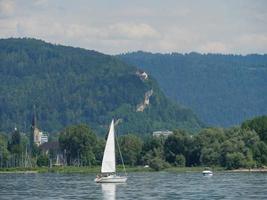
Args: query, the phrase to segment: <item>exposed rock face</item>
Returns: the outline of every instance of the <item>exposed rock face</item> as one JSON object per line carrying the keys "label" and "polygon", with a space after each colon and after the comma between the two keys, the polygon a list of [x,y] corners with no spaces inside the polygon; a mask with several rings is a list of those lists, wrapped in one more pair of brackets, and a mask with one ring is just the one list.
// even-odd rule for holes
{"label": "exposed rock face", "polygon": [[137,105],[136,113],[137,112],[143,112],[148,105],[149,107],[149,99],[152,95],[153,94],[153,90],[152,89],[150,90],[145,93],[145,97],[143,102],[141,104]]}

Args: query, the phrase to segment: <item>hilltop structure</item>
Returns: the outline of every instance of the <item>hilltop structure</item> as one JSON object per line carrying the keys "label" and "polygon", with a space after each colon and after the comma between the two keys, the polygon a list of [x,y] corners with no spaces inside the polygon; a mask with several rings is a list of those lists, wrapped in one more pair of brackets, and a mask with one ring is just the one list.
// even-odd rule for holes
{"label": "hilltop structure", "polygon": [[148,78],[148,74],[144,71],[138,70],[136,73],[137,76],[143,81],[147,80]]}

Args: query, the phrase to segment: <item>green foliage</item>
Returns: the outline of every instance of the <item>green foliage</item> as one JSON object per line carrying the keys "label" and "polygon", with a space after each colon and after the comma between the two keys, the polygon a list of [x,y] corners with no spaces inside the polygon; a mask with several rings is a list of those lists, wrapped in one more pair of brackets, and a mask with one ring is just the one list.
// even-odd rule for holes
{"label": "green foliage", "polygon": [[[148,165],[153,169],[157,171],[172,166],[184,167],[185,166],[219,166],[227,169],[248,168],[262,167],[267,165],[267,144],[259,136],[257,132],[246,127],[233,127],[228,129],[216,128],[207,128],[203,129],[197,134],[192,135],[184,130],[175,130],[173,134],[167,137],[148,137],[142,138],[136,135],[131,134],[123,135],[117,138],[125,163],[129,166],[144,165]],[[82,124],[68,127],[61,132],[59,136],[59,142],[63,156],[66,158],[67,164],[73,166],[85,166],[100,165],[102,160],[104,150],[105,142],[104,138],[97,138],[92,130],[87,126]],[[18,132],[13,132],[13,137],[11,136],[8,141],[7,135],[0,133],[0,167],[22,167],[27,166],[22,162],[26,157],[26,153],[17,147],[27,144],[24,133],[20,135],[21,139],[18,140]],[[46,166],[48,165],[48,155],[40,153],[40,147],[34,146],[31,160],[33,166]],[[117,160],[120,164],[119,152],[117,152]],[[53,156],[50,151],[49,156]]]}
{"label": "green foliage", "polygon": [[188,156],[189,152],[190,145],[191,141],[189,134],[185,131],[181,130],[176,130],[173,135],[169,136],[166,140],[164,144],[164,152],[166,160],[167,161],[170,163],[175,163],[176,161],[176,156],[180,154],[187,156]]}
{"label": "green foliage", "polygon": [[227,127],[238,124],[245,120],[258,115],[263,115],[267,113],[267,86],[266,82],[267,72],[267,55],[249,55],[245,56],[237,55],[207,54],[190,53],[186,54],[173,53],[169,54],[154,54],[139,51],[137,52],[119,55],[118,57],[128,63],[139,67],[155,77],[165,94],[183,104],[193,109],[202,120],[206,123],[215,126],[223,126]]}
{"label": "green foliage", "polygon": [[186,163],[186,161],[184,155],[180,154],[176,155],[175,161],[175,165],[180,167],[184,167]]}
{"label": "green foliage", "polygon": [[0,135],[0,167],[2,167],[6,166],[7,161],[9,157],[9,153],[10,154],[7,148],[8,142],[7,137],[5,135],[1,134]]}
{"label": "green foliage", "polygon": [[162,159],[159,157],[155,157],[149,161],[149,164],[150,168],[155,169],[153,170],[157,171],[161,170],[167,167],[167,163]]}
{"label": "green foliage", "polygon": [[[136,74],[136,68],[126,64],[115,57],[92,51],[82,49],[49,44],[39,40],[29,39],[1,39],[0,44],[0,100],[1,104],[0,121],[0,130],[9,130],[11,125],[16,122],[19,128],[24,130],[26,122],[26,126],[25,132],[29,130],[33,109],[33,105],[36,105],[38,125],[40,128],[50,132],[55,132],[60,130],[69,125],[85,123],[90,125],[90,127],[103,135],[106,130],[105,124],[109,123],[111,118],[123,119],[123,123],[118,125],[118,132],[122,134],[133,132],[140,134],[146,134],[158,129],[173,129],[179,127],[197,131],[202,126],[197,118],[191,111],[176,104],[167,99],[160,90],[155,80],[151,77],[146,81],[142,81]],[[143,112],[136,112],[136,106],[143,102],[145,93],[153,88],[154,92],[150,100],[150,106]]]}
{"label": "green foliage", "polygon": [[39,157],[38,155],[37,164],[38,167],[49,166],[49,159],[47,155],[40,155]]}
{"label": "green foliage", "polygon": [[258,144],[257,142],[256,148],[255,146],[252,150],[254,155],[254,158],[258,166],[267,165],[267,144],[265,142],[261,141]]}
{"label": "green foliage", "polygon": [[40,150],[36,144],[33,144],[31,150],[32,156],[36,156],[35,157],[39,155],[40,155],[41,151],[40,153]]}
{"label": "green foliage", "polygon": [[140,164],[147,165],[155,158],[163,160],[165,159],[164,156],[164,145],[165,139],[162,137],[154,137],[150,136],[150,137],[145,138],[144,143],[142,148]]}
{"label": "green foliage", "polygon": [[207,166],[216,165],[220,165],[221,161],[221,145],[227,138],[225,134],[223,129],[217,128],[208,128],[201,130],[199,134],[195,137],[194,147],[193,148],[195,154],[193,155],[194,159],[192,162],[194,163],[194,161],[199,164]]}
{"label": "green foliage", "polygon": [[245,158],[243,154],[239,152],[235,152],[233,153],[227,153],[226,156],[226,168],[229,169],[236,169],[241,168],[245,166]]}
{"label": "green foliage", "polygon": [[105,140],[101,138],[97,138],[97,143],[94,148],[93,151],[95,155],[95,158],[96,164],[100,165],[102,160],[105,146]]}
{"label": "green foliage", "polygon": [[8,150],[12,153],[14,154],[21,155],[22,151],[21,138],[21,136],[18,130],[16,130],[12,133],[11,137],[11,140],[8,146]]}
{"label": "green foliage", "polygon": [[212,148],[204,147],[201,151],[200,159],[200,163],[205,166],[209,166],[216,165],[216,166],[220,165],[220,156],[221,156],[219,152],[218,151],[214,151],[214,149]]}
{"label": "green foliage", "polygon": [[262,117],[257,117],[251,120],[248,120],[241,124],[243,129],[248,129],[253,130],[257,132],[261,140],[267,143],[267,116],[260,116]]}
{"label": "green foliage", "polygon": [[[142,142],[140,138],[135,135],[131,134],[126,134],[128,135],[121,136],[119,139],[119,141],[121,152],[122,153],[125,164],[130,165],[132,166],[137,164],[140,158],[140,154],[142,149]],[[119,157],[119,155],[117,152],[117,156]]]}
{"label": "green foliage", "polygon": [[96,135],[92,132],[88,126],[84,125],[78,125],[74,126],[71,126],[67,128],[60,133],[59,139],[60,147],[67,157],[67,163],[70,165],[75,164],[80,165],[91,165],[96,164],[96,160],[95,155],[93,151],[96,149],[97,141]]}

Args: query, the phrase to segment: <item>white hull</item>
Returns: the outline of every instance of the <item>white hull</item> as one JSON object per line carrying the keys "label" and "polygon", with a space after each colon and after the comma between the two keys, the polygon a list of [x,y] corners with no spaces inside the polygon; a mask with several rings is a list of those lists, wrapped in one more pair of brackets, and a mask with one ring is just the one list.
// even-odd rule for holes
{"label": "white hull", "polygon": [[95,182],[100,183],[122,183],[126,182],[127,178],[128,177],[123,176],[119,176],[113,175],[115,176],[101,177],[97,178],[96,177]]}
{"label": "white hull", "polygon": [[202,172],[203,176],[212,176],[213,174],[213,172],[209,170],[205,170]]}

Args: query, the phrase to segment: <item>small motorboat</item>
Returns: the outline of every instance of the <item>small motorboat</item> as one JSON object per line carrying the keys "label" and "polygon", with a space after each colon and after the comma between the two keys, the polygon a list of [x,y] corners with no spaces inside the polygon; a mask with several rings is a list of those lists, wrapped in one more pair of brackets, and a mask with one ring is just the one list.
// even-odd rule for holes
{"label": "small motorboat", "polygon": [[214,173],[210,170],[205,170],[203,171],[202,172],[203,176],[212,176],[213,174]]}

